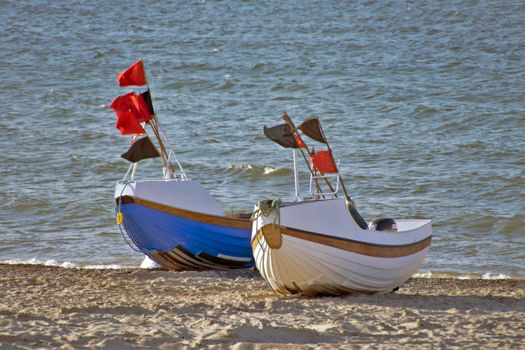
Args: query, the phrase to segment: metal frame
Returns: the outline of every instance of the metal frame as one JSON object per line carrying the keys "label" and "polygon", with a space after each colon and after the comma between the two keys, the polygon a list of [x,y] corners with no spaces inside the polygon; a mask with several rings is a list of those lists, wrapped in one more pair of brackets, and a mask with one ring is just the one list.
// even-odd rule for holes
{"label": "metal frame", "polygon": [[[312,164],[311,168],[309,186],[309,192],[311,196],[317,199],[324,198],[327,196],[332,196],[330,197],[335,198],[339,190],[340,178],[339,171],[335,173],[331,174],[318,175],[314,176],[314,168]],[[313,192],[313,186],[314,180],[328,179],[335,177],[336,181],[336,185],[334,191],[324,192]],[[337,169],[340,169],[340,160],[336,160],[336,165]]]}

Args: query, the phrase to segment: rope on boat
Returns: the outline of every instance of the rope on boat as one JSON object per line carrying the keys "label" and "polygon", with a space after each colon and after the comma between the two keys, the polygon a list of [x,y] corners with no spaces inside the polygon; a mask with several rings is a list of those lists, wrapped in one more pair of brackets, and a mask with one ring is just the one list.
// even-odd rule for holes
{"label": "rope on boat", "polygon": [[268,200],[263,200],[258,202],[257,204],[257,208],[253,213],[250,219],[251,221],[255,221],[261,216],[268,217],[273,211],[275,209],[279,208],[281,201],[280,199],[266,199]]}
{"label": "rope on boat", "polygon": [[253,213],[250,219],[252,221],[256,221],[260,216],[266,217],[270,216],[275,209],[276,213],[276,216],[274,221],[274,225],[279,225],[280,221],[280,212],[279,208],[282,202],[281,199],[269,199],[265,200],[257,202],[257,209]]}
{"label": "rope on boat", "polygon": [[122,189],[122,190],[119,196],[118,208],[116,210],[116,218],[118,226],[120,230],[121,236],[122,236],[124,240],[131,249],[139,253],[143,253],[142,251],[137,248],[134,244],[131,244],[124,233],[124,230],[122,229],[123,223],[123,215],[121,211],[122,196],[126,186],[128,186],[129,182],[127,182]]}

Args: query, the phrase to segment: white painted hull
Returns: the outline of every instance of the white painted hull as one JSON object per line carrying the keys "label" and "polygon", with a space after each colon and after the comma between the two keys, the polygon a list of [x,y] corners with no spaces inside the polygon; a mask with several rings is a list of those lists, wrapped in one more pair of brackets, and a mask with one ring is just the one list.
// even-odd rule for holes
{"label": "white painted hull", "polygon": [[147,200],[172,207],[213,215],[223,215],[223,211],[219,205],[204,187],[199,182],[188,180],[184,181],[174,180],[144,180],[140,181],[128,181],[118,182],[115,189],[115,198],[118,202],[120,196],[131,196]]}
{"label": "white painted hull", "polygon": [[276,219],[276,211],[266,217],[261,216],[253,223],[252,234],[252,245],[256,266],[262,275],[277,293],[286,294],[302,293],[308,295],[336,295],[354,292],[375,293],[389,292],[402,284],[416,272],[425,258],[431,238],[431,225],[429,220],[396,220],[400,232],[387,232],[364,230],[358,227],[346,208],[345,200],[336,200],[315,201],[285,204],[279,209],[280,213],[277,227],[272,227]]}

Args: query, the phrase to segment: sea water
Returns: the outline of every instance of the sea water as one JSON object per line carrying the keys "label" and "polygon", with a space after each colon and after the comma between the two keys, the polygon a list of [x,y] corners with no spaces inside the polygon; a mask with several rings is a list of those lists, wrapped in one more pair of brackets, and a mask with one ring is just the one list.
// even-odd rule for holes
{"label": "sea water", "polygon": [[[116,181],[122,178],[129,165],[119,156],[130,146],[130,138],[117,133],[114,113],[107,108],[114,98],[131,90],[117,87],[116,74],[143,57],[159,121],[189,176],[205,185],[226,210],[250,210],[258,199],[285,197],[293,193],[292,153],[265,139],[261,128],[279,123],[284,110],[296,121],[318,115],[337,158],[341,160],[342,176],[362,215],[368,220],[378,216],[432,219],[434,236],[420,275],[525,277],[525,8],[523,1],[486,2],[384,1],[375,2],[313,1],[252,2],[238,1],[182,1],[151,4],[141,1],[4,1],[0,1],[0,74],[3,90],[0,114],[1,175],[0,180],[0,262],[28,262],[73,267],[116,267],[139,266],[143,257],[126,245],[115,222],[113,190]],[[162,170],[159,159],[139,163],[138,178],[159,178]],[[307,192],[307,172],[301,168],[301,192]]]}

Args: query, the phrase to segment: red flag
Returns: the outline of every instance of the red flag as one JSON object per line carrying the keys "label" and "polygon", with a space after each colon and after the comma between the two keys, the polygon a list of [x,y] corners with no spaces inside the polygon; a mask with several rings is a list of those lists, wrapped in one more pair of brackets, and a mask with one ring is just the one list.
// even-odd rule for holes
{"label": "red flag", "polygon": [[148,107],[142,95],[137,95],[133,92],[123,95],[119,96],[114,100],[110,106],[115,111],[118,117],[122,112],[129,112],[134,115],[138,122],[147,122],[151,120],[151,115],[149,111]]}
{"label": "red flag", "polygon": [[143,96],[141,95],[132,95],[130,98],[131,105],[131,109],[135,115],[135,116],[139,122],[147,122],[151,120],[151,115],[149,111],[148,107]]}
{"label": "red flag", "polygon": [[135,63],[119,74],[118,73],[117,79],[120,87],[133,86],[141,86],[146,84],[145,72],[144,69],[143,62],[140,60]]}
{"label": "red flag", "polygon": [[129,110],[130,106],[130,102],[131,98],[134,94],[134,92],[130,92],[130,93],[123,95],[119,96],[111,103],[110,108],[116,111],[125,111]]}
{"label": "red flag", "polygon": [[124,135],[129,134],[141,134],[145,132],[144,128],[140,124],[135,117],[131,112],[120,112],[118,115],[118,119],[116,124],[116,128]]}
{"label": "red flag", "polygon": [[114,100],[110,106],[115,112],[118,119],[116,127],[122,134],[141,134],[145,132],[143,128],[140,124],[140,122],[148,122],[151,118],[143,97],[140,95],[136,95],[132,92],[127,94],[119,96]]}
{"label": "red flag", "polygon": [[133,113],[139,122],[147,122],[151,120],[151,115],[149,112],[148,106],[142,95],[137,95],[133,92],[123,95],[119,96],[113,101],[109,107],[117,113],[117,117],[121,112],[129,112]]}
{"label": "red flag", "polygon": [[326,150],[324,151],[319,151],[311,156],[311,160],[314,167],[322,173],[337,173],[337,168],[334,160],[332,156],[331,150]]}

